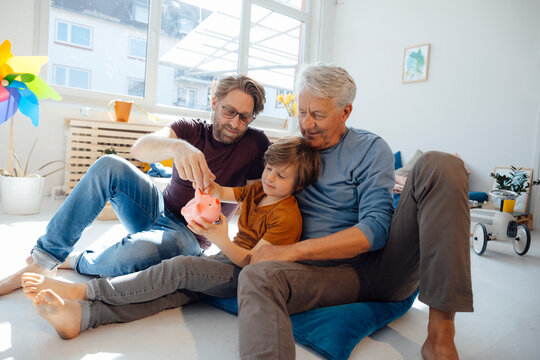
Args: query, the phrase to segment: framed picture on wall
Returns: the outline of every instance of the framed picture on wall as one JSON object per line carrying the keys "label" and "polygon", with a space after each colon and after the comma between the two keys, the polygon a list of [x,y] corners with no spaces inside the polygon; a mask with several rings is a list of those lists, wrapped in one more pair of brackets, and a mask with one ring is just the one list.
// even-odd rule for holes
{"label": "framed picture on wall", "polygon": [[[508,180],[505,181],[505,184],[523,185],[530,184],[533,180],[533,168],[518,168],[518,169],[510,167],[495,167],[493,173],[493,174],[497,175],[506,176]],[[520,194],[516,200],[514,208],[514,212],[519,213],[524,213],[527,209],[528,199],[530,191],[530,186],[528,189]],[[494,177],[493,179],[491,187],[492,190],[497,188],[497,183]]]}
{"label": "framed picture on wall", "polygon": [[430,44],[423,44],[406,48],[404,49],[403,64],[402,83],[408,83],[426,81],[428,74],[429,60]]}

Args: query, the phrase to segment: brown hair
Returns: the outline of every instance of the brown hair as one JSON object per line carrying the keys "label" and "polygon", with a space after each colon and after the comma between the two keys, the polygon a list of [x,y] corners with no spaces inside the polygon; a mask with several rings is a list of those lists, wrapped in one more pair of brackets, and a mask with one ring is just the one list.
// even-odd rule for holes
{"label": "brown hair", "polygon": [[321,163],[317,148],[312,147],[306,139],[296,136],[286,136],[278,140],[269,146],[264,156],[265,162],[271,165],[279,166],[286,165],[295,165],[297,168],[297,174],[293,188],[295,192],[300,189],[310,185],[315,182],[319,175],[321,167]]}
{"label": "brown hair", "polygon": [[265,97],[265,90],[263,86],[248,76],[240,74],[241,75],[233,75],[225,77],[219,80],[215,86],[212,96],[220,100],[233,90],[238,89],[252,97],[254,102],[253,117],[260,113],[264,109]]}

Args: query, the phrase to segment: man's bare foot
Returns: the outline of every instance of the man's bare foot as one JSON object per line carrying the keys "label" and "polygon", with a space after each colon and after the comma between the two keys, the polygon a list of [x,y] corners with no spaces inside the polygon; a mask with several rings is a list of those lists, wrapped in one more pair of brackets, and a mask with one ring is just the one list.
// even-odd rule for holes
{"label": "man's bare foot", "polygon": [[58,295],[64,299],[75,300],[85,300],[86,296],[86,283],[71,283],[64,281],[44,276],[44,275],[33,273],[24,273],[21,279],[23,290],[28,298],[32,299],[43,290],[47,289],[51,289]]}
{"label": "man's bare foot", "polygon": [[430,360],[434,359],[439,360],[458,360],[459,358],[456,346],[454,342],[455,330],[454,321],[455,313],[451,312],[446,312],[430,307],[428,330],[428,335],[421,349],[422,358],[425,360]]}
{"label": "man's bare foot", "polygon": [[34,302],[38,314],[50,323],[55,329],[58,335],[63,339],[70,339],[80,335],[81,317],[81,305],[76,301],[65,299],[63,299],[53,291],[48,289],[39,292],[35,297]]}
{"label": "man's bare foot", "polygon": [[21,278],[23,273],[30,272],[52,276],[56,275],[56,270],[48,270],[36,264],[32,258],[30,257],[26,259],[27,265],[18,271],[11,275],[1,280],[0,281],[0,295],[4,295],[8,294],[17,289],[21,288]]}

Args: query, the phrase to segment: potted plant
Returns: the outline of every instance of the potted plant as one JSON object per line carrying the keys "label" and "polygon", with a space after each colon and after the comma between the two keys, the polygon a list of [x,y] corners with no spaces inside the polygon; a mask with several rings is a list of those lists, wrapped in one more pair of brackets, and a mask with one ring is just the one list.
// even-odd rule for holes
{"label": "potted plant", "polygon": [[490,175],[495,181],[495,188],[499,190],[506,190],[514,192],[517,196],[516,198],[512,199],[506,200],[504,206],[510,206],[510,208],[504,211],[512,212],[517,197],[524,193],[531,187],[540,184],[540,179],[529,181],[529,175],[521,168],[516,168],[515,166],[511,166],[508,175],[496,173],[490,173]]}
{"label": "potted plant", "polygon": [[39,212],[44,182],[44,177],[62,169],[63,167],[43,176],[36,174],[45,167],[59,161],[54,161],[46,164],[32,174],[28,173],[28,162],[35,145],[35,141],[25,163],[13,150],[13,117],[17,111],[28,117],[36,128],[39,124],[39,99],[51,98],[57,100],[62,98],[38,76],[40,69],[47,61],[47,57],[39,56],[15,57],[11,52],[11,43],[6,39],[0,46],[0,125],[10,120],[10,132],[8,166],[7,170],[0,170],[0,187],[4,212],[12,214],[31,214]]}
{"label": "potted plant", "polygon": [[3,211],[8,214],[34,214],[39,212],[42,198],[45,180],[46,177],[63,169],[65,165],[40,175],[39,172],[56,163],[66,164],[61,160],[57,160],[48,162],[32,172],[28,172],[28,164],[33,151],[37,142],[36,138],[25,161],[13,150],[13,168],[11,172],[0,168],[0,189],[3,207]]}

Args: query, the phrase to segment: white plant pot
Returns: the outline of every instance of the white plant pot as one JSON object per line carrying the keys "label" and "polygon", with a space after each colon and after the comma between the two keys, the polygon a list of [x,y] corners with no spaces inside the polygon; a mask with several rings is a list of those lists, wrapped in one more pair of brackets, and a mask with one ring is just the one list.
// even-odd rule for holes
{"label": "white plant pot", "polygon": [[24,177],[14,177],[0,176],[0,187],[2,206],[4,213],[18,215],[26,215],[35,214],[40,212],[41,202],[44,188],[45,178],[40,176]]}

